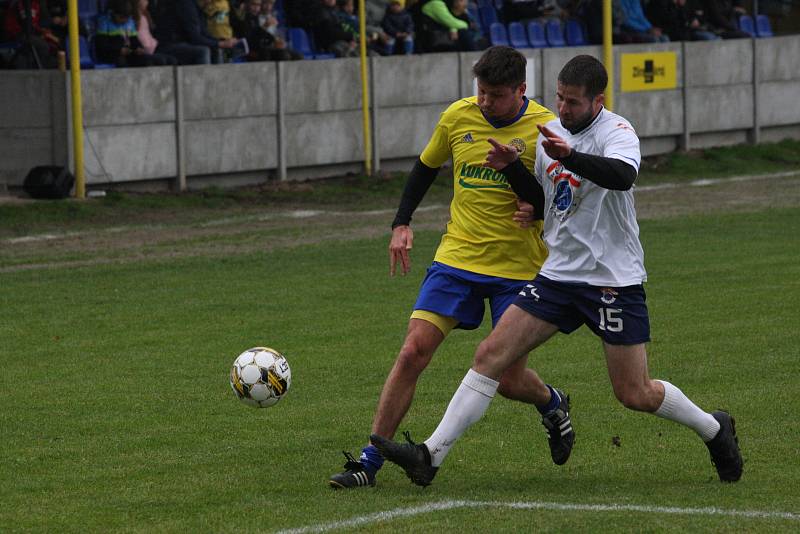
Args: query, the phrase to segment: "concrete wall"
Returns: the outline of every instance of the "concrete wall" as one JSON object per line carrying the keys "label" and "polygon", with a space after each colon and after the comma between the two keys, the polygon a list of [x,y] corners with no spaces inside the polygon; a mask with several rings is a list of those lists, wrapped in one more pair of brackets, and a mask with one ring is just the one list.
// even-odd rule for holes
{"label": "concrete wall", "polygon": [[0,191],[4,186],[21,184],[28,171],[34,166],[62,162],[67,160],[66,129],[67,125],[66,94],[66,77],[61,73],[50,71],[3,71],[0,81]]}
{"label": "concrete wall", "polygon": [[[91,71],[82,72],[85,136],[84,151],[87,185],[176,183],[232,185],[273,179],[328,175],[361,169],[364,160],[360,68],[357,58],[335,60]],[[684,146],[691,148],[800,136],[800,35],[770,39],[615,46],[615,65],[620,65],[620,54],[650,51],[675,51],[678,58],[677,88],[669,90],[622,93],[615,75],[614,109],[630,120],[641,137],[643,155],[668,152]],[[481,53],[370,58],[373,168],[390,168],[396,163],[407,169],[425,145],[440,114],[452,101],[475,92],[470,69]],[[20,185],[31,166],[46,164],[67,164],[71,157],[67,74],[55,72],[5,72],[0,80],[0,184]],[[576,54],[587,53],[602,59],[602,48],[593,47],[523,50],[529,61],[527,95],[554,109],[556,76],[564,63]]]}

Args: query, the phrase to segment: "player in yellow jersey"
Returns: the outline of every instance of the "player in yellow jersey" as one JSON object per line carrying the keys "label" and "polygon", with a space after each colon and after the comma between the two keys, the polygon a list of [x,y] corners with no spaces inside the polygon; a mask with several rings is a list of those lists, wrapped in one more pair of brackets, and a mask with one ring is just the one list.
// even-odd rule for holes
{"label": "player in yellow jersey", "polygon": [[[537,206],[532,220],[528,205],[521,204],[503,174],[483,165],[491,138],[516,147],[522,164],[531,172],[534,166],[538,128],[556,117],[550,111],[525,97],[526,58],[512,47],[490,47],[473,67],[479,95],[455,102],[443,113],[429,142],[411,171],[392,227],[393,232],[390,244],[390,274],[394,275],[399,262],[403,275],[409,271],[413,234],[410,224],[411,217],[444,163],[452,158],[454,195],[450,208],[450,219],[432,264],[423,282],[409,322],[406,338],[383,388],[372,425],[372,433],[391,439],[411,404],[418,378],[443,340],[453,328],[473,329],[479,327],[484,314],[485,300],[489,302],[493,326],[529,280],[535,276],[547,255],[547,249],[541,239],[543,206]],[[502,396],[536,406],[546,429],[553,462],[560,465],[567,461],[574,441],[567,395],[544,383],[523,359],[506,371],[497,390]],[[329,483],[334,489],[375,485],[375,475],[384,462],[374,445],[368,444],[357,461],[348,452],[344,471],[330,476]]]}

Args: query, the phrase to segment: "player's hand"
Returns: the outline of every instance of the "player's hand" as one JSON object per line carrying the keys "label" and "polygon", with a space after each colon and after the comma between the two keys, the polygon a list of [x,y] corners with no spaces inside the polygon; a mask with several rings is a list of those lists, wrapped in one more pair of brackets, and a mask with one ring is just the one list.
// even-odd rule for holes
{"label": "player's hand", "polygon": [[572,148],[568,142],[543,125],[537,123],[537,127],[539,131],[545,138],[542,143],[542,146],[548,156],[554,159],[562,159],[567,157],[572,153]]}
{"label": "player's hand", "polygon": [[513,216],[513,220],[518,224],[520,228],[527,228],[531,226],[534,220],[534,209],[533,205],[525,201],[518,199],[517,202],[517,209]]}
{"label": "player's hand", "polygon": [[394,227],[389,247],[390,271],[390,276],[395,276],[398,260],[400,263],[402,275],[406,275],[409,271],[411,267],[409,253],[413,246],[413,232],[409,226],[404,225]]}
{"label": "player's hand", "polygon": [[487,154],[485,162],[483,164],[484,167],[489,167],[495,170],[499,171],[511,164],[519,158],[519,151],[512,145],[505,145],[490,137],[488,140],[492,147]]}

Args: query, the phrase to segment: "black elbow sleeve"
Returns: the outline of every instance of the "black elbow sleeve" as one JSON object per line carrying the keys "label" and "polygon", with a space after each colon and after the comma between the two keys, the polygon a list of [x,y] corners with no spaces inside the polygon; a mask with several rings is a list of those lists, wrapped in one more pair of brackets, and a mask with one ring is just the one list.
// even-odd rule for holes
{"label": "black elbow sleeve", "polygon": [[392,230],[397,226],[410,224],[413,213],[419,205],[428,190],[436,178],[439,168],[432,168],[424,165],[419,158],[415,163],[408,177],[395,218],[392,224]]}
{"label": "black elbow sleeve", "polygon": [[539,220],[543,219],[544,207],[544,194],[542,189],[531,172],[525,166],[520,159],[517,160],[500,171],[506,178],[513,191],[520,199],[533,205],[534,209],[534,219]]}

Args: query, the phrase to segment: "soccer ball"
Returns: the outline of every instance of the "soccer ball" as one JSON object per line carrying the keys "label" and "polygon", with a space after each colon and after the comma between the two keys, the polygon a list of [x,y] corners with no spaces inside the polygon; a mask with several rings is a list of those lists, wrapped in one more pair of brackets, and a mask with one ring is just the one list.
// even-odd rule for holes
{"label": "soccer ball", "polygon": [[291,383],[291,370],[285,357],[274,349],[263,347],[255,347],[244,352],[235,359],[230,372],[230,384],[234,392],[241,401],[252,407],[269,407],[275,405],[289,390]]}

